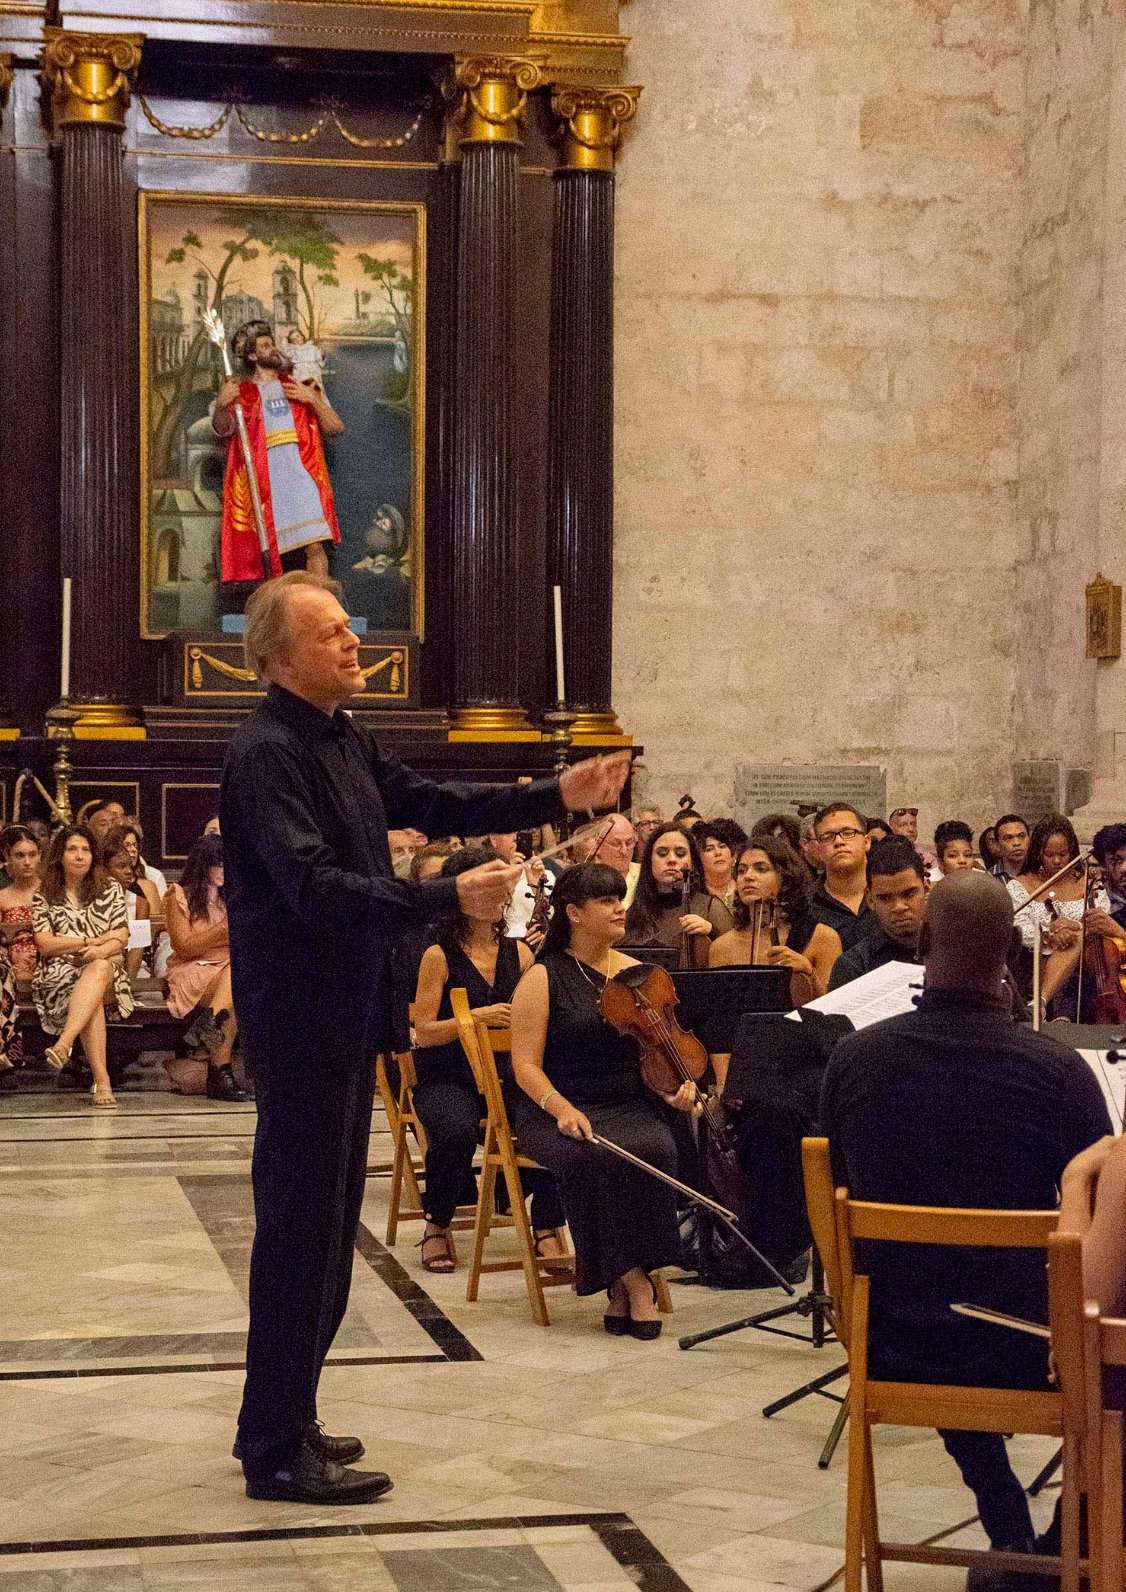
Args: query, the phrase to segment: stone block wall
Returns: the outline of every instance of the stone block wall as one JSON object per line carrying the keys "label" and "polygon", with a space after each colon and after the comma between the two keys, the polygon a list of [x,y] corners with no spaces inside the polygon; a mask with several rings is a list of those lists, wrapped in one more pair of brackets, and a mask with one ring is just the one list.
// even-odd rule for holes
{"label": "stone block wall", "polygon": [[[919,802],[924,825],[955,812],[981,823],[1007,801],[1011,759],[1048,756],[1089,763],[1094,736],[1092,667],[1082,659],[1081,600],[1097,536],[1102,219],[1112,24],[1099,0],[692,0],[645,0],[629,9],[631,76],[646,88],[619,166],[615,703],[624,724],[646,743],[649,791],[663,801],[690,789],[706,809],[730,806],[733,766],[745,762],[885,763],[890,803]],[[1036,639],[1021,613],[1052,591],[1052,620]]]}

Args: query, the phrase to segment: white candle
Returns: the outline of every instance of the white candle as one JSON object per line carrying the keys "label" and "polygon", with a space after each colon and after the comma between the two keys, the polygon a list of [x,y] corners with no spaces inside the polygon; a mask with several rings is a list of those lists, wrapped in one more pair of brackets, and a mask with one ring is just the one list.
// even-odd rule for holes
{"label": "white candle", "polygon": [[1033,927],[1033,945],[1032,949],[1033,961],[1033,1030],[1039,1032],[1041,1027],[1041,926],[1037,920]]}
{"label": "white candle", "polygon": [[70,691],[71,627],[72,603],[72,579],[65,576],[63,580],[62,603],[61,683],[60,697],[65,700],[69,699]]}
{"label": "white candle", "polygon": [[555,585],[553,589],[556,681],[556,697],[559,704],[566,703],[563,639],[562,604],[561,586]]}

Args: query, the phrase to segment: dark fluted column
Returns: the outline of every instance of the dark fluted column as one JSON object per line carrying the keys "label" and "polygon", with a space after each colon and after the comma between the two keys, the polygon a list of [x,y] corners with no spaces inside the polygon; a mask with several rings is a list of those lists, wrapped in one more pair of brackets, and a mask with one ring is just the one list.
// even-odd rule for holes
{"label": "dark fluted column", "polygon": [[[427,372],[436,399],[428,411],[428,423],[427,552],[425,576],[427,632],[447,633],[456,592],[451,565],[450,540],[456,494],[455,481],[458,282],[458,228],[461,164],[453,104],[445,123],[443,152],[436,178],[436,190],[428,221],[429,254],[428,277],[430,285],[427,314],[429,352]],[[448,705],[453,699],[453,660],[446,646],[424,649],[426,703]],[[443,90],[448,92],[453,84],[445,82]]]}
{"label": "dark fluted column", "polygon": [[566,645],[568,706],[577,714],[572,735],[603,741],[622,736],[611,702],[612,584],[614,474],[613,399],[614,163],[622,124],[636,113],[638,88],[562,89],[552,95],[552,109],[560,121],[560,163],[555,175],[551,320],[548,491],[548,580],[562,588]]}
{"label": "dark fluted column", "polygon": [[132,79],[140,60],[141,36],[80,34],[48,29],[43,71],[52,91],[52,115],[59,142],[60,176],[61,551],[63,575],[73,579],[71,701],[79,711],[78,734],[143,737],[133,691],[130,640],[139,621],[136,609],[137,559],[134,493],[127,488],[137,471],[132,360],[123,344],[123,330],[131,324],[122,246],[123,221],[122,135]]}
{"label": "dark fluted column", "polygon": [[521,59],[476,57],[458,61],[454,80],[461,91],[459,141],[462,156],[458,235],[458,293],[453,501],[453,628],[454,690],[453,734],[461,738],[537,739],[518,700],[517,654],[509,621],[517,606],[518,503],[514,425],[517,399],[514,312],[518,278],[517,193],[521,123],[527,92],[541,81],[537,64]]}
{"label": "dark fluted column", "polygon": [[[19,731],[4,691],[4,682],[0,678],[0,741],[17,739]],[[12,54],[4,52],[0,54],[0,117],[2,117],[14,78],[14,63]],[[0,587],[2,606],[11,605],[8,611],[14,611],[17,599],[15,591]],[[5,661],[10,665],[15,662],[9,650]],[[10,334],[10,327],[4,330]]]}

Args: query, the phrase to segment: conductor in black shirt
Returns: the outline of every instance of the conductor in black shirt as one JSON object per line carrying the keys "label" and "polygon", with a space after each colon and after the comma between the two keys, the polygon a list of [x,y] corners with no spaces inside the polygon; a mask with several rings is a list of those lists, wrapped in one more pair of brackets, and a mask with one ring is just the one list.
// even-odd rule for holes
{"label": "conductor in black shirt", "polygon": [[[1049,1037],[1015,1025],[1001,987],[1014,910],[1002,883],[977,871],[956,873],[939,882],[930,893],[920,941],[926,982],[916,1010],[844,1038],[834,1050],[823,1081],[820,1124],[830,1143],[835,1181],[858,1199],[912,1205],[1006,1209],[1053,1209],[1064,1168],[1073,1156],[1111,1130],[1096,1078],[1076,1052]],[[872,1278],[870,1361],[873,1377],[983,1387],[1047,1388],[1047,1346],[1043,1340],[952,1314],[952,1301],[974,1302],[1028,1319],[1046,1320],[1046,1272],[1043,1252],[873,1244],[866,1246],[860,1265]],[[976,1498],[983,1527],[994,1549],[1031,1550],[1033,1534],[1028,1504],[999,1434],[947,1431],[939,1434]]]}
{"label": "conductor in black shirt", "polygon": [[392,1485],[385,1474],[345,1468],[365,1451],[358,1438],[331,1438],[316,1421],[320,1370],[346,1310],[355,1238],[364,1189],[376,1054],[391,1041],[393,952],[397,936],[456,907],[484,916],[505,904],[521,870],[497,860],[448,879],[418,883],[393,876],[387,828],[415,826],[430,835],[516,830],[557,819],[563,809],[612,806],[625,780],[629,756],[589,759],[554,779],[511,787],[433,784],[387,754],[340,706],[364,687],[357,646],[333,581],[295,571],[260,586],[246,606],[247,662],[269,686],[265,700],[234,735],[223,773],[221,800],[234,999],[246,1059],[255,1079],[258,1109],[253,1168],[256,1231],[251,1260],[247,1372],[236,1447],[250,1497],[324,1503],[368,1502]]}

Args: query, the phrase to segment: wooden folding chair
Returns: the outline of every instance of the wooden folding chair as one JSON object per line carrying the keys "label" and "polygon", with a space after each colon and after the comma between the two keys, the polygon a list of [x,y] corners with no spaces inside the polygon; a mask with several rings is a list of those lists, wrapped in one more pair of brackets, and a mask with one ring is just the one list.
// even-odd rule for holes
{"label": "wooden folding chair", "polygon": [[834,1189],[826,1138],[803,1140],[803,1168],[811,1224],[833,1298],[838,1332],[848,1354],[850,1372],[848,1498],[846,1533],[845,1592],[861,1592],[865,1579],[870,1592],[882,1592],[882,1564],[887,1561],[967,1566],[987,1557],[991,1568],[1046,1572],[1067,1566],[1070,1577],[1079,1567],[1077,1476],[1074,1465],[1065,1470],[1062,1520],[1066,1534],[1061,1558],[887,1542],[880,1540],[871,1431],[876,1424],[1063,1437],[1063,1403],[1059,1393],[873,1380],[868,1374],[869,1277],[854,1270],[854,1244],[860,1240],[948,1246],[1045,1249],[1057,1222],[1057,1212],[982,1210],[902,1206],[850,1200],[847,1189]]}
{"label": "wooden folding chair", "polygon": [[[570,1251],[558,1257],[537,1256],[520,1173],[522,1169],[542,1170],[538,1163],[518,1151],[507,1113],[496,1057],[510,1052],[510,1031],[492,1028],[472,1016],[465,991],[451,991],[451,1004],[458,1023],[459,1037],[486,1101],[486,1124],[474,1232],[473,1251],[467,1283],[466,1299],[475,1303],[483,1274],[522,1270],[533,1316],[542,1327],[550,1324],[544,1292],[545,1286],[572,1285],[574,1278],[574,1259]],[[484,1260],[485,1246],[494,1229],[512,1228],[517,1238],[518,1259]],[[498,1175],[503,1177],[510,1209],[507,1215],[497,1214],[495,1195]],[[559,1235],[566,1248],[565,1229]]]}
{"label": "wooden folding chair", "polygon": [[[427,1149],[426,1131],[417,1113],[414,1102],[417,1075],[412,1052],[395,1055],[399,1073],[398,1092],[392,1089],[384,1056],[377,1058],[377,1083],[392,1135],[393,1149],[386,1242],[389,1247],[395,1245],[399,1224],[424,1221],[424,1161]],[[473,1224],[473,1206],[459,1206],[449,1229],[467,1231]],[[454,1240],[449,1236],[450,1252],[456,1262]],[[418,1149],[419,1161],[415,1161],[412,1144]]]}

